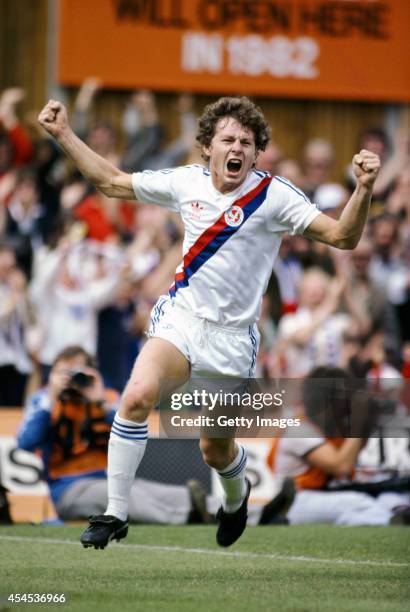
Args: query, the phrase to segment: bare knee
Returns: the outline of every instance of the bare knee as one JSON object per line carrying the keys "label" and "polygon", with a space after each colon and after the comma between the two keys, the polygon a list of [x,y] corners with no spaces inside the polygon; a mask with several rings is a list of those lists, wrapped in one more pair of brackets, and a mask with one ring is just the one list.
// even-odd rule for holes
{"label": "bare knee", "polygon": [[236,453],[236,446],[234,440],[208,439],[200,439],[200,449],[204,460],[209,466],[218,470],[221,470],[228,466],[234,460]]}
{"label": "bare knee", "polygon": [[137,422],[142,422],[146,420],[150,412],[156,403],[157,397],[157,390],[155,386],[156,385],[134,382],[127,385],[121,397],[121,403],[119,411],[119,416],[126,419]]}

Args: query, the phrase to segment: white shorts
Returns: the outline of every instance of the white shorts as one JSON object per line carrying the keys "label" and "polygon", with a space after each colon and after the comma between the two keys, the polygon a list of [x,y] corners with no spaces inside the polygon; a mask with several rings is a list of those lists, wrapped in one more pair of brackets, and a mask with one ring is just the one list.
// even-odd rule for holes
{"label": "white shorts", "polygon": [[157,337],[167,340],[177,347],[191,364],[191,375],[196,376],[220,376],[244,378],[253,378],[256,366],[256,359],[260,336],[256,325],[242,328],[222,326],[198,317],[190,311],[178,307],[170,296],[161,296],[152,310],[148,337]]}

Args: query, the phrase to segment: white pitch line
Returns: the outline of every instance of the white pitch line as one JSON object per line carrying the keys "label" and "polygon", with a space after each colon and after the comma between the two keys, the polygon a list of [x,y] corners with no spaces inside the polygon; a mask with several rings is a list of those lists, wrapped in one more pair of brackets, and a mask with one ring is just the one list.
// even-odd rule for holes
{"label": "white pitch line", "polygon": [[[155,545],[133,544],[114,544],[109,550],[121,550],[132,549],[165,552],[179,552],[191,554],[209,555],[219,557],[266,559],[277,561],[290,561],[312,563],[318,563],[334,565],[368,566],[379,567],[409,567],[410,564],[391,561],[356,560],[342,559],[332,559],[303,556],[284,555],[264,553],[257,553],[237,551],[221,551],[209,549],[197,548],[187,548],[176,546],[165,546]],[[80,543],[68,540],[45,538],[36,538],[20,536],[14,536],[0,535],[0,540],[20,542],[30,542],[42,544],[67,545],[72,545],[80,548]]]}

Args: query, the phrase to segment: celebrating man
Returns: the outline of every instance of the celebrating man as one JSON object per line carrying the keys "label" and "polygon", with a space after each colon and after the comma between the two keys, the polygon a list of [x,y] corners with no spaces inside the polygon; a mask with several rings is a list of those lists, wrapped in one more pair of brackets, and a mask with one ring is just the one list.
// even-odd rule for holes
{"label": "celebrating man", "polygon": [[[380,166],[379,157],[365,150],[354,156],[353,166],[358,183],[339,220],[334,220],[319,212],[303,193],[287,180],[254,169],[258,153],[264,150],[269,140],[269,128],[261,110],[245,97],[224,97],[206,107],[200,120],[197,137],[207,166],[193,165],[163,171],[126,174],[88,148],[70,129],[65,108],[60,102],[51,100],[40,113],[39,122],[55,139],[85,177],[107,196],[162,205],[180,213],[185,225],[183,259],[168,295],[160,298],[153,310],[148,340],[137,359],[112,427],[108,453],[109,503],[105,514],[93,517],[81,540],[84,546],[105,547],[110,540],[125,537],[127,530],[127,512],[129,492],[146,447],[148,414],[156,403],[161,386],[165,381],[176,380],[179,384],[193,375],[202,377],[218,375],[250,379],[254,373],[258,343],[257,321],[262,299],[284,232],[298,233],[342,249],[353,249],[360,238],[367,216],[373,185]],[[232,439],[201,437],[200,446],[205,462],[217,471],[224,493],[223,505],[218,513],[217,543],[228,547],[237,540],[245,529],[250,483],[245,477],[246,451]]]}

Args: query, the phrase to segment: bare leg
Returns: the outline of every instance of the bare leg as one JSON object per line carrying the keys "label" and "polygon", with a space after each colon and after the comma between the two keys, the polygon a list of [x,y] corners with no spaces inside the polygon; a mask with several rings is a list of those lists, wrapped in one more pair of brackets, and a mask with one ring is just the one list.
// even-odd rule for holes
{"label": "bare leg", "polygon": [[171,343],[160,338],[153,337],[148,340],[137,359],[128,382],[122,395],[121,404],[118,414],[123,418],[138,422],[144,421],[157,402],[160,390],[170,392],[177,386],[188,380],[190,373],[190,364],[183,354]]}
{"label": "bare leg", "polygon": [[240,507],[247,493],[247,487],[245,478],[246,462],[246,453],[243,447],[236,444],[233,438],[222,439],[218,438],[208,438],[202,437],[200,443],[201,452],[206,463],[217,471],[218,477],[224,490],[225,496],[223,503],[224,510],[227,512],[234,512]]}
{"label": "bare leg", "polygon": [[152,338],[147,341],[136,362],[121,399],[120,409],[115,417],[110,437],[108,455],[108,506],[105,514],[114,516],[125,522],[128,512],[128,503],[131,487],[134,481],[136,472],[144,454],[148,436],[147,419],[150,411],[156,405],[160,393],[165,387],[168,392],[185,381],[189,378],[190,366],[188,361],[176,347],[168,341],[158,338]]}

